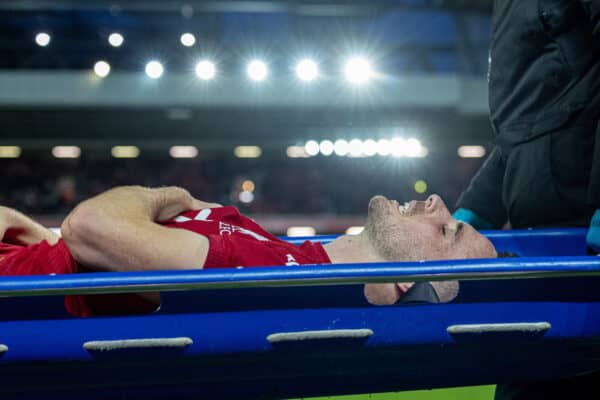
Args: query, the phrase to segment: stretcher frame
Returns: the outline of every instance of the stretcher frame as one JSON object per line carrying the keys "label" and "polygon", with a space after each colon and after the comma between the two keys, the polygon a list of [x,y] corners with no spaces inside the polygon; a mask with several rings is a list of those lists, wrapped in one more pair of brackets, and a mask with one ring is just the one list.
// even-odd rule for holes
{"label": "stretcher frame", "polygon": [[[560,378],[600,369],[600,258],[587,255],[584,229],[538,230],[485,232],[499,251],[511,251],[523,256],[518,258],[390,263],[128,273],[99,273],[46,276],[0,278],[0,396],[4,398],[105,398],[109,396],[150,399],[171,398],[278,398],[404,390]],[[460,279],[461,289],[457,298],[449,304],[414,303],[380,307],[367,304],[361,291],[365,282],[423,281]],[[63,295],[154,292],[161,291],[161,307],[154,314],[79,318],[68,316],[62,304]],[[308,238],[325,242],[332,240],[333,236]],[[306,238],[286,238],[291,242],[301,242]]]}

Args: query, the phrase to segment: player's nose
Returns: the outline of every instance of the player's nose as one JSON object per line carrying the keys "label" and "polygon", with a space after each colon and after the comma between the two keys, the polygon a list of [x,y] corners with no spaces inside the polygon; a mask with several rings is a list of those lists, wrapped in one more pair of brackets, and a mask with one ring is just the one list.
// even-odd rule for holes
{"label": "player's nose", "polygon": [[439,195],[433,194],[427,198],[426,203],[426,211],[432,213],[439,213],[445,217],[450,216],[450,213],[446,206],[444,202]]}

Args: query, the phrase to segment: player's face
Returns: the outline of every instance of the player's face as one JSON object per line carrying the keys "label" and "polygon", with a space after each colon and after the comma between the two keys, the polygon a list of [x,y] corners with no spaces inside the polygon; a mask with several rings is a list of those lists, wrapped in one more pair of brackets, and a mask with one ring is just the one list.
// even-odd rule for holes
{"label": "player's face", "polygon": [[365,231],[379,255],[390,261],[415,260],[428,260],[478,258],[492,258],[497,256],[495,249],[489,240],[480,234],[470,225],[454,220],[440,197],[432,194],[426,201],[412,201],[403,205],[394,200],[389,200],[382,196],[375,196],[369,201],[368,218]]}

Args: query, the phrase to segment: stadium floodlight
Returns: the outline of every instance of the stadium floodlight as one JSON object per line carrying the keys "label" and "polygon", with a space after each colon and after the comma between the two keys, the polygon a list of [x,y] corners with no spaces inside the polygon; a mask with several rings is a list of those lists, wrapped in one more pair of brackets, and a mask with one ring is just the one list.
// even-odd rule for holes
{"label": "stadium floodlight", "polygon": [[310,82],[316,79],[319,74],[319,70],[318,66],[316,62],[310,59],[302,59],[296,66],[296,73],[298,78],[302,81],[306,82]]}
{"label": "stadium floodlight", "polygon": [[319,150],[322,155],[326,156],[330,156],[334,151],[334,144],[332,141],[328,140],[324,140],[320,142],[319,146]]}
{"label": "stadium floodlight", "polygon": [[94,72],[98,77],[103,78],[104,78],[110,74],[111,68],[110,64],[105,61],[100,61],[96,62],[94,66]]}
{"label": "stadium floodlight", "polygon": [[428,149],[422,145],[420,141],[414,138],[410,138],[405,142],[404,153],[405,157],[421,158],[426,157],[428,153]]}
{"label": "stadium floodlight", "polygon": [[291,226],[287,229],[286,234],[289,237],[294,237],[313,236],[316,234],[316,230],[314,227],[308,226]]}
{"label": "stadium floodlight", "polygon": [[173,158],[193,158],[197,157],[198,153],[198,151],[197,147],[193,146],[172,146],[169,151],[170,156]]}
{"label": "stadium floodlight", "polygon": [[252,192],[248,191],[242,191],[241,193],[240,191],[239,198],[240,202],[247,204],[252,203],[250,202],[254,201],[255,196]]}
{"label": "stadium floodlight", "polygon": [[81,148],[77,146],[55,146],[52,150],[52,155],[56,158],[79,158],[81,154]]}
{"label": "stadium floodlight", "polygon": [[234,155],[239,158],[259,158],[262,154],[262,149],[258,146],[250,146],[244,145],[242,146],[238,146],[234,148]]}
{"label": "stadium floodlight", "polygon": [[191,33],[183,33],[180,38],[180,41],[183,46],[188,47],[193,47],[196,42],[196,36]]}
{"label": "stadium floodlight", "polygon": [[19,158],[22,152],[22,149],[18,146],[0,146],[0,158]]}
{"label": "stadium floodlight", "polygon": [[111,148],[111,153],[114,158],[137,158],[140,154],[140,150],[138,147],[134,146],[115,146]]}
{"label": "stadium floodlight", "polygon": [[347,228],[345,232],[348,235],[357,235],[361,233],[364,229],[364,226],[351,226]]}
{"label": "stadium floodlight", "polygon": [[355,157],[359,157],[363,155],[363,142],[359,139],[352,139],[349,143],[349,155]]}
{"label": "stadium floodlight", "polygon": [[152,79],[156,79],[160,78],[163,74],[164,73],[164,69],[161,63],[155,60],[151,61],[146,64],[145,71],[148,77]]}
{"label": "stadium floodlight", "polygon": [[395,157],[401,157],[405,155],[406,143],[405,139],[399,138],[394,138],[391,140],[390,153]]}
{"label": "stadium floodlight", "polygon": [[360,57],[354,57],[347,61],[344,68],[344,74],[346,79],[350,82],[357,85],[361,85],[367,83],[373,76],[373,71],[369,61],[364,58]]}
{"label": "stadium floodlight", "polygon": [[390,155],[391,151],[391,144],[389,140],[385,139],[381,139],[377,141],[377,154],[381,156],[386,156]]}
{"label": "stadium floodlight", "polygon": [[306,153],[304,146],[290,146],[286,148],[286,153],[289,158],[306,158],[310,156]]}
{"label": "stadium floodlight", "polygon": [[363,151],[364,155],[369,156],[373,156],[378,153],[377,152],[377,146],[378,146],[376,141],[372,139],[368,139],[364,141],[363,146]]}
{"label": "stadium floodlight", "polygon": [[320,148],[319,144],[318,142],[313,140],[308,140],[305,145],[305,149],[306,153],[310,156],[315,156],[319,154]]}
{"label": "stadium floodlight", "polygon": [[45,47],[49,45],[51,40],[51,36],[48,33],[44,32],[40,32],[36,34],[35,39],[36,44],[41,47]]}
{"label": "stadium floodlight", "polygon": [[124,42],[124,38],[120,33],[116,32],[109,34],[108,40],[109,44],[113,47],[120,47]]}
{"label": "stadium floodlight", "polygon": [[485,156],[486,152],[485,147],[478,145],[463,145],[458,148],[457,152],[460,158],[480,158]]}
{"label": "stadium floodlight", "polygon": [[250,79],[258,82],[263,81],[267,78],[268,74],[268,67],[266,63],[260,60],[253,60],[248,63],[247,70],[247,74]]}
{"label": "stadium floodlight", "polygon": [[340,156],[344,156],[348,154],[349,150],[349,145],[347,141],[343,139],[339,139],[335,141],[334,146],[334,151],[336,155]]}
{"label": "stadium floodlight", "polygon": [[197,63],[195,68],[195,72],[198,78],[202,80],[211,80],[215,77],[216,73],[216,67],[214,63],[208,60],[202,60]]}
{"label": "stadium floodlight", "polygon": [[248,179],[243,181],[241,186],[243,191],[252,192],[255,190],[256,186],[253,180]]}

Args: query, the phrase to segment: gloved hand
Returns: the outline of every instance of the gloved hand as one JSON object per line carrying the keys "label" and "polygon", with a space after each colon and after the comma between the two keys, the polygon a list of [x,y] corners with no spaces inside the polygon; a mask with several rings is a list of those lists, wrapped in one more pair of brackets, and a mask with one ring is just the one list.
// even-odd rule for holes
{"label": "gloved hand", "polygon": [[[464,208],[460,208],[454,212],[453,217],[455,219],[462,222],[467,223],[474,227],[475,229],[480,230],[493,229],[493,225],[489,222],[483,218],[479,216],[472,211]],[[600,245],[600,216],[599,219],[598,227],[599,231],[598,238],[598,242]]]}
{"label": "gloved hand", "polygon": [[591,248],[596,252],[600,252],[600,208],[594,214],[591,220],[590,227],[587,234],[586,239],[587,245]]}

